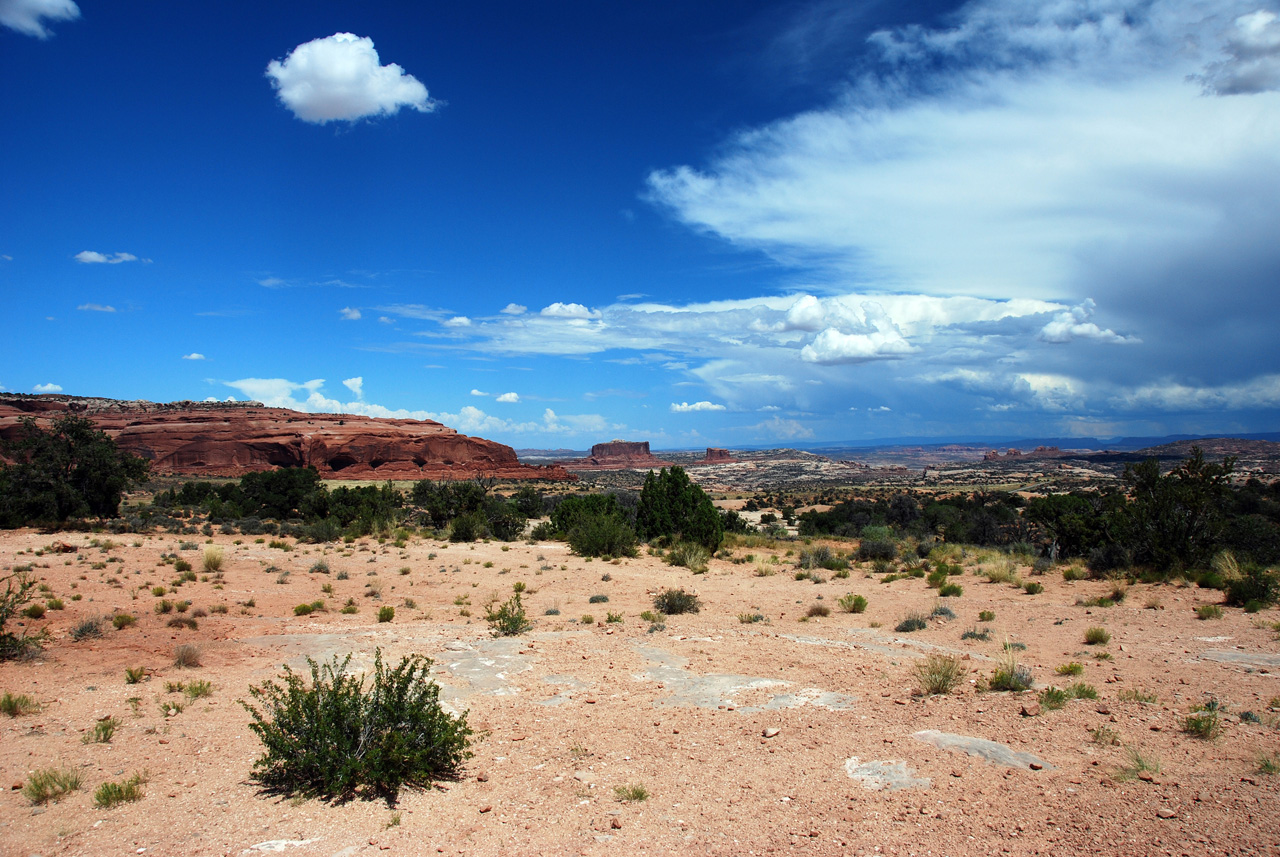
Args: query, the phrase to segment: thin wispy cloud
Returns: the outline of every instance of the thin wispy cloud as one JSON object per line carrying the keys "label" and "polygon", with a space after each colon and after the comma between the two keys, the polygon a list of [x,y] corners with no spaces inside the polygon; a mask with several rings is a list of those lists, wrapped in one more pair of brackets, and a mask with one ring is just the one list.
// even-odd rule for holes
{"label": "thin wispy cloud", "polygon": [[86,250],[78,253],[74,256],[75,260],[83,264],[119,264],[128,262],[139,261],[139,257],[131,253],[123,252],[118,252],[106,254],[95,251]]}
{"label": "thin wispy cloud", "polygon": [[83,311],[107,313],[116,313],[115,307],[96,303],[85,303],[77,306],[78,310]]}
{"label": "thin wispy cloud", "polygon": [[48,23],[74,20],[80,17],[80,11],[76,3],[71,0],[0,0],[0,25],[26,35],[41,39],[47,39],[53,35]]}

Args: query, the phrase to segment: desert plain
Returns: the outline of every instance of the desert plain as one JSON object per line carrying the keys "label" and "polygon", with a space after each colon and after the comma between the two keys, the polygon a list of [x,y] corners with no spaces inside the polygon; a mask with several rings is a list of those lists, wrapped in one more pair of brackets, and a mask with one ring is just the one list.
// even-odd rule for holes
{"label": "desert plain", "polygon": [[[401,546],[372,538],[321,546],[245,535],[96,534],[19,530],[0,533],[0,571],[25,568],[63,608],[13,622],[11,630],[47,628],[51,638],[38,658],[0,663],[0,691],[31,696],[39,710],[0,720],[0,855],[503,854],[1187,855],[1276,853],[1280,837],[1280,778],[1259,766],[1280,752],[1280,653],[1274,609],[1251,615],[1225,606],[1220,618],[1198,619],[1195,607],[1221,601],[1221,592],[1176,584],[1130,584],[1117,604],[1111,580],[1065,580],[1059,567],[1038,574],[1016,557],[970,549],[960,558],[962,595],[943,600],[918,577],[883,583],[869,565],[854,563],[848,577],[795,578],[801,541],[740,541],[699,575],[646,553],[613,561],[581,559],[560,542],[457,544],[416,535]],[[391,664],[407,653],[428,656],[445,702],[477,731],[462,775],[428,790],[403,790],[397,803],[358,799],[338,804],[263,794],[249,777],[261,747],[242,704],[253,686],[339,655],[365,670],[378,649]],[[968,672],[951,694],[922,696],[914,669],[930,653],[956,654]],[[83,786],[57,801],[34,806],[21,789],[33,772],[50,767],[77,771]],[[517,637],[492,637],[484,607],[520,590],[533,629]],[[982,691],[982,684],[1010,651],[1031,671],[1036,687],[1021,693]],[[657,591],[675,586],[698,594],[701,612],[642,620]],[[96,787],[145,775],[144,797],[109,809],[95,807]],[[1218,735],[1203,739],[1183,730],[1184,719],[1205,703],[1218,708]],[[1057,708],[1039,705],[1038,692],[1081,682],[1097,691]],[[1044,586],[1039,594],[984,576],[992,567]],[[174,556],[190,560],[198,577],[175,588]],[[72,638],[71,631],[95,616],[104,618],[101,637]],[[175,647],[196,645],[200,666],[175,667]],[[109,742],[85,741],[108,716],[120,722]],[[852,592],[868,599],[864,613],[843,612],[837,601]],[[897,624],[912,613],[929,615],[924,630],[898,633]],[[219,573],[200,571],[208,545],[223,549]],[[208,681],[212,693],[193,698],[175,688]],[[1084,643],[1090,627],[1107,629],[1106,645]],[[138,621],[117,631],[109,619],[124,612]],[[158,612],[165,602],[190,604],[184,614]],[[317,601],[325,610],[295,616],[296,606]],[[196,618],[196,628],[169,626],[178,615]],[[395,618],[379,623],[378,608],[390,605]]]}

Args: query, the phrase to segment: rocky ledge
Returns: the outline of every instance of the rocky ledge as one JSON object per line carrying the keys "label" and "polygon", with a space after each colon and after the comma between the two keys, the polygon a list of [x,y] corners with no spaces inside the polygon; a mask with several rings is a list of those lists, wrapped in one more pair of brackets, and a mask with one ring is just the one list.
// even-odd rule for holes
{"label": "rocky ledge", "polygon": [[68,413],[88,417],[125,449],[152,462],[152,473],[234,477],[274,468],[314,466],[325,479],[369,480],[466,479],[484,475],[504,479],[571,480],[576,478],[559,466],[535,466],[520,464],[512,448],[489,440],[461,435],[454,429],[432,420],[382,419],[351,415],[305,413],[265,406],[257,402],[190,402],[157,403],[54,395],[0,394],[0,439],[16,438],[23,416],[44,422]]}

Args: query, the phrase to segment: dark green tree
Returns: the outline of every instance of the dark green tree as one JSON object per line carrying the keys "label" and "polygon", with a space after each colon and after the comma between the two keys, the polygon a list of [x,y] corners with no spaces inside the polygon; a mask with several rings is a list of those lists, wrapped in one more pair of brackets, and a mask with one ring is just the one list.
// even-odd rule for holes
{"label": "dark green tree", "polygon": [[638,534],[642,539],[649,540],[662,537],[670,537],[699,544],[714,552],[719,548],[724,532],[724,525],[719,513],[706,493],[689,479],[684,470],[677,465],[668,469],[664,468],[656,475],[651,471],[647,474],[636,510],[636,526]]}
{"label": "dark green tree", "polygon": [[72,517],[116,517],[124,491],[134,484],[146,480],[149,472],[149,462],[119,449],[114,441],[86,418],[69,415],[54,420],[46,431],[29,418],[22,419],[22,437],[7,446],[7,453],[13,463],[0,469],[0,526],[10,528],[39,523],[61,523]]}
{"label": "dark green tree", "polygon": [[1131,500],[1117,512],[1111,523],[1121,542],[1127,546],[1136,564],[1149,566],[1160,573],[1204,565],[1217,548],[1225,523],[1223,508],[1229,498],[1229,480],[1237,459],[1228,455],[1220,465],[1206,461],[1198,445],[1188,458],[1167,474],[1161,475],[1158,459],[1150,458],[1138,465],[1127,466],[1122,478]]}

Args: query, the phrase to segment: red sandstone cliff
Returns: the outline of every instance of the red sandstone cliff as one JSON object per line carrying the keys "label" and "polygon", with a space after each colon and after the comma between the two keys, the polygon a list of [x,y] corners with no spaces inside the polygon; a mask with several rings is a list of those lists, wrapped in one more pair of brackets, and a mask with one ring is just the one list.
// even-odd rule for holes
{"label": "red sandstone cliff", "polygon": [[705,454],[704,458],[698,462],[694,462],[691,466],[709,465],[738,463],[738,459],[733,457],[727,449],[708,447]]}
{"label": "red sandstone cliff", "polygon": [[465,479],[480,475],[509,479],[569,480],[576,478],[558,466],[540,467],[520,464],[512,447],[459,434],[453,429],[431,420],[378,419],[361,416],[305,413],[263,406],[259,403],[174,402],[169,404],[62,396],[0,395],[0,438],[16,437],[20,418],[27,415],[41,421],[72,413],[90,418],[122,448],[152,461],[152,473],[232,477],[282,466],[315,466],[323,478],[392,480]]}

